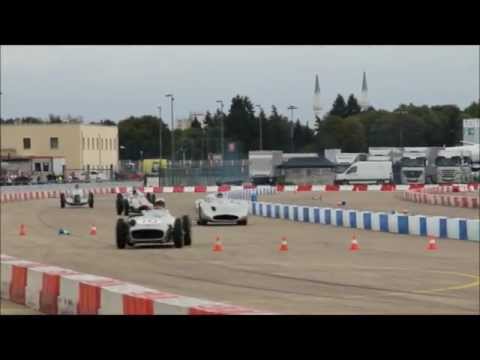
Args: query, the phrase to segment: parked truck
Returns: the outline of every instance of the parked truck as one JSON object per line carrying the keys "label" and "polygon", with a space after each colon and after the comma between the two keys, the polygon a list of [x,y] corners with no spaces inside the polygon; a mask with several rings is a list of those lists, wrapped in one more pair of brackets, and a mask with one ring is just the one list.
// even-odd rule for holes
{"label": "parked truck", "polygon": [[437,172],[437,183],[466,183],[472,181],[472,152],[468,149],[461,149],[453,147],[454,148],[446,148],[439,151],[435,161]]}
{"label": "parked truck", "polygon": [[405,148],[400,161],[401,173],[401,184],[425,184],[427,180],[426,172],[428,163],[427,156],[428,148],[424,147],[412,147],[408,148]]}
{"label": "parked truck", "polygon": [[249,151],[249,176],[252,183],[259,185],[264,184],[268,184],[272,185],[276,183],[276,181],[278,174],[276,168],[277,166],[282,164],[282,151]]}

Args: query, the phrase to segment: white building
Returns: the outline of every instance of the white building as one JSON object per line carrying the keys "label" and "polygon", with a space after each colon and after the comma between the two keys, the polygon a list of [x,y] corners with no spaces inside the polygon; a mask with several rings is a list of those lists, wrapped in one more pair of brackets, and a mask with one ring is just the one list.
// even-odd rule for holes
{"label": "white building", "polygon": [[476,143],[476,144],[480,143],[480,118],[471,118],[469,119],[464,119],[463,122],[463,141],[466,143]]}

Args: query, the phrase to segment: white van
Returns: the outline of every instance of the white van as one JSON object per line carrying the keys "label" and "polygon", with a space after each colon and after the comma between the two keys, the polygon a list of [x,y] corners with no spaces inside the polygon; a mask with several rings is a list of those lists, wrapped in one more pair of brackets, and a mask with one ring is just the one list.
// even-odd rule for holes
{"label": "white van", "polygon": [[393,183],[393,178],[392,161],[360,161],[353,164],[342,173],[336,174],[335,184],[373,183],[377,184],[388,183]]}

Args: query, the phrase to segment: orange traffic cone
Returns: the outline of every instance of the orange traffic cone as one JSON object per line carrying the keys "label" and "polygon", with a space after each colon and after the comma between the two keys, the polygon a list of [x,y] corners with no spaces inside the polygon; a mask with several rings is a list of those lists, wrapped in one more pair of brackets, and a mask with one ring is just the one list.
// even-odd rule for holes
{"label": "orange traffic cone", "polygon": [[427,248],[427,250],[437,250],[438,248],[436,242],[435,237],[431,236],[429,236],[429,240]]}
{"label": "orange traffic cone", "polygon": [[282,239],[281,246],[280,244],[279,251],[284,252],[288,251],[288,244],[285,236],[283,236]]}
{"label": "orange traffic cone", "polygon": [[352,238],[350,249],[351,251],[355,251],[359,250],[359,245],[358,243],[355,235],[353,235]]}
{"label": "orange traffic cone", "polygon": [[92,226],[90,230],[90,235],[94,236],[95,234],[96,236],[97,232],[96,226]]}
{"label": "orange traffic cone", "polygon": [[217,235],[216,240],[213,246],[213,251],[215,252],[219,252],[223,251],[223,245],[220,240],[219,235],[218,237]]}
{"label": "orange traffic cone", "polygon": [[26,236],[27,234],[26,226],[23,224],[20,225],[20,230],[19,235],[22,236]]}

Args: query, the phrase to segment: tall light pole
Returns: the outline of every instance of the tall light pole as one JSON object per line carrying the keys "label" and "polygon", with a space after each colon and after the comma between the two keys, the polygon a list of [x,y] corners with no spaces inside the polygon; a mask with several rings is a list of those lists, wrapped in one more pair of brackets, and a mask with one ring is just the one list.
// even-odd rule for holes
{"label": "tall light pole", "polygon": [[224,109],[224,104],[222,100],[217,100],[216,102],[220,104],[222,117],[220,124],[221,131],[220,136],[220,142],[222,159],[223,162],[224,156],[224,114],[223,107]]}
{"label": "tall light pole", "polygon": [[287,108],[291,111],[291,127],[290,131],[291,149],[292,154],[294,151],[293,130],[294,128],[293,124],[294,114],[294,110],[298,109],[299,108],[293,105],[291,105]]}
{"label": "tall light pole", "polygon": [[171,102],[171,162],[172,162],[171,166],[173,167],[175,159],[175,148],[174,129],[175,131],[174,122],[174,113],[173,106],[174,108],[173,101],[174,103],[174,98],[173,94],[167,94],[166,97],[169,98],[170,98]]}
{"label": "tall light pole", "polygon": [[259,110],[260,111],[259,116],[259,149],[260,151],[263,150],[263,141],[262,124],[262,120],[260,114],[261,116],[262,109],[260,105],[255,105]]}
{"label": "tall light pole", "polygon": [[159,157],[161,163],[162,155],[162,107],[160,106],[158,106],[159,114]]}

